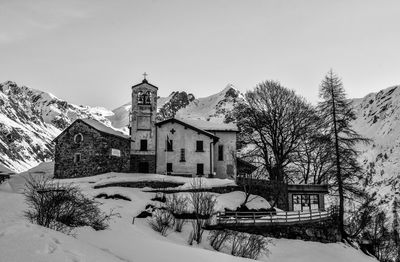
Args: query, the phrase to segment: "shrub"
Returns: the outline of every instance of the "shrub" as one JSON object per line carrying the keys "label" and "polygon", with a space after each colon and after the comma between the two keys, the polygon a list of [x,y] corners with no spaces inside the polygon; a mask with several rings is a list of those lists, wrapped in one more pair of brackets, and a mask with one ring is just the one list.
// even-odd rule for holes
{"label": "shrub", "polygon": [[232,238],[234,234],[233,231],[227,230],[212,230],[209,236],[210,244],[215,250],[219,251],[228,244],[226,243],[229,242]]}
{"label": "shrub", "polygon": [[[176,194],[172,194],[172,196],[167,198],[166,205],[166,209],[171,212],[174,216],[179,215],[186,213],[188,200],[187,198],[181,195]],[[175,217],[175,231],[180,233],[185,222],[185,219]]]}
{"label": "shrub", "polygon": [[246,258],[257,259],[261,253],[268,254],[268,244],[271,242],[266,238],[259,235],[249,234],[238,232],[233,233],[232,243],[231,254],[235,256],[238,256]]}
{"label": "shrub", "polygon": [[115,215],[111,210],[110,214],[106,214],[99,209],[100,203],[83,195],[78,187],[70,185],[64,185],[59,183],[55,183],[47,178],[41,178],[33,179],[31,178],[27,180],[26,187],[24,194],[28,208],[25,212],[25,216],[32,222],[42,226],[69,234],[76,227],[85,226],[89,226],[97,230],[102,230],[107,228],[109,219]]}
{"label": "shrub", "polygon": [[174,223],[174,219],[172,215],[169,211],[160,209],[158,209],[153,212],[153,216],[149,221],[149,223],[153,230],[154,230],[160,233],[161,235],[166,236],[168,228],[172,227]]}
{"label": "shrub", "polygon": [[189,195],[189,201],[192,205],[194,214],[196,216],[194,220],[192,220],[193,232],[193,237],[195,241],[199,244],[201,243],[202,237],[204,231],[203,226],[207,223],[207,219],[203,219],[205,217],[209,218],[214,213],[214,209],[216,202],[216,200],[214,196],[208,192],[204,192],[201,190],[203,187],[201,178],[195,178],[191,184],[193,191]]}

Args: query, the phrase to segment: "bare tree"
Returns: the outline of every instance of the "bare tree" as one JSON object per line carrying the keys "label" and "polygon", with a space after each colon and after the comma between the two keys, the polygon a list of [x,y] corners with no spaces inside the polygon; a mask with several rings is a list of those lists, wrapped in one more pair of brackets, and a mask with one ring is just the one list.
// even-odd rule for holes
{"label": "bare tree", "polygon": [[283,181],[288,178],[285,175],[285,169],[292,161],[294,153],[298,150],[300,145],[309,132],[310,127],[314,121],[314,111],[311,105],[292,91],[282,86],[277,82],[271,81],[267,81],[260,84],[253,90],[246,93],[244,101],[238,103],[234,110],[234,116],[236,117],[240,131],[239,136],[239,144],[250,145],[247,149],[246,155],[254,160],[254,162],[262,166],[268,173],[271,180]]}
{"label": "bare tree", "polygon": [[[293,157],[293,164],[292,164],[289,172],[293,174],[293,182],[303,184],[319,184],[328,183],[331,178],[332,170],[334,166],[332,159],[332,148],[327,138],[318,132],[314,132],[304,139],[303,144],[302,142]],[[314,128],[317,130],[318,126]]]}

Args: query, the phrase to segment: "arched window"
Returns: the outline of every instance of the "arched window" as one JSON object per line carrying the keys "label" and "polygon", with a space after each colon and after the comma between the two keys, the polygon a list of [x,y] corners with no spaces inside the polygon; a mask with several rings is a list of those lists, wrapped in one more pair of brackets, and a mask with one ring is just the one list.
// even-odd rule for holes
{"label": "arched window", "polygon": [[150,105],[151,103],[151,93],[152,92],[148,91],[147,90],[144,103]]}
{"label": "arched window", "polygon": [[140,91],[138,93],[138,104],[144,104],[144,99],[143,101],[144,96],[143,98],[143,93],[144,92]]}
{"label": "arched window", "polygon": [[75,135],[74,138],[74,142],[77,143],[81,143],[83,140],[83,135],[80,133],[79,133]]}
{"label": "arched window", "polygon": [[150,105],[151,103],[151,92],[149,91],[144,92],[140,91],[138,93],[138,104],[143,105]]}

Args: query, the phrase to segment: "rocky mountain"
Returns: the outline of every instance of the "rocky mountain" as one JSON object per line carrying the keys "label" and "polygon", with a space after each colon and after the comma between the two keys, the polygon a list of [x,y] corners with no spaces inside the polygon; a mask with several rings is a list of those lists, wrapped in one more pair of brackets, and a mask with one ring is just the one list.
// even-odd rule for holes
{"label": "rocky mountain", "polygon": [[105,117],[114,113],[104,108],[95,108],[73,105],[50,94],[24,86],[20,86],[10,81],[0,84],[0,163],[8,168],[18,172],[25,170],[43,161],[52,159],[53,152],[52,141],[58,134],[77,118],[94,118],[108,125],[112,123]]}
{"label": "rocky mountain", "polygon": [[368,145],[360,145],[359,148],[361,152],[360,160],[367,171],[365,179],[365,184],[370,192],[377,192],[382,205],[389,209],[394,198],[400,191],[400,86],[395,86],[382,90],[377,93],[372,93],[360,99],[354,99],[353,102],[357,115],[357,119],[352,123],[355,130],[364,136],[369,138],[373,141]]}
{"label": "rocky mountain", "polygon": [[[181,92],[177,91],[172,93],[167,97],[159,97],[157,105],[158,107],[158,114],[157,119],[160,120],[166,119],[174,116],[183,119],[197,119],[216,122],[223,122],[227,113],[233,109],[234,105],[242,96],[242,94],[230,84],[221,91],[211,96],[200,98],[195,98],[194,94],[189,94],[183,91]],[[111,121],[113,126],[117,128],[126,129],[129,122],[129,112],[131,108],[131,102],[129,102],[113,110],[114,115],[106,117]]]}

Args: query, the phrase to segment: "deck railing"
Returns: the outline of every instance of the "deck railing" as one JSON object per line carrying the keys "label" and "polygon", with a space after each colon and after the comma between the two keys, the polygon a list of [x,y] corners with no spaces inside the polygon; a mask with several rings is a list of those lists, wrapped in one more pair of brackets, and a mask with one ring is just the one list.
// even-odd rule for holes
{"label": "deck railing", "polygon": [[312,222],[321,221],[329,219],[333,217],[337,212],[337,208],[334,207],[327,210],[312,210],[308,212],[295,211],[279,212],[275,213],[271,212],[230,212],[218,213],[216,217],[216,224],[221,225],[239,226],[264,225],[277,225],[292,224]]}

